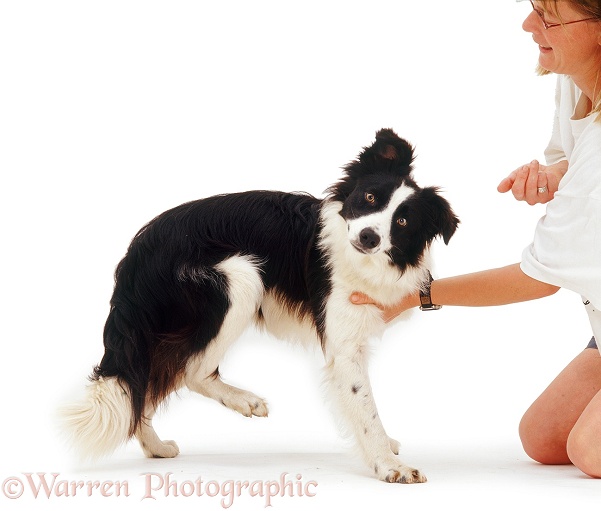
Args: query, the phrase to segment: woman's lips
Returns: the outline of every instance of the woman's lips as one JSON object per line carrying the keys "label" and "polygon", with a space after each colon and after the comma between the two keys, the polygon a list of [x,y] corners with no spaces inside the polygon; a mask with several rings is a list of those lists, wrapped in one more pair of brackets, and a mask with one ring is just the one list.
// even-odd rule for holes
{"label": "woman's lips", "polygon": [[552,50],[550,47],[547,47],[541,44],[536,41],[534,41],[539,47],[540,51],[543,52],[548,52]]}

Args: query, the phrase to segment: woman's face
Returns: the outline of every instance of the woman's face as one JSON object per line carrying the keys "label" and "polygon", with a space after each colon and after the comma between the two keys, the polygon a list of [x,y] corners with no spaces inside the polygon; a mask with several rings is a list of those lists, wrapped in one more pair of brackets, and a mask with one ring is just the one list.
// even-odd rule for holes
{"label": "woman's face", "polygon": [[601,69],[601,22],[594,20],[556,26],[545,29],[541,17],[536,11],[542,13],[546,22],[550,24],[580,20],[587,17],[575,9],[571,1],[553,2],[560,17],[555,14],[555,9],[547,9],[545,1],[533,1],[534,9],[524,21],[522,26],[525,31],[532,33],[533,39],[539,46],[539,64],[545,69],[554,73],[570,75],[574,78],[581,75],[596,73]]}

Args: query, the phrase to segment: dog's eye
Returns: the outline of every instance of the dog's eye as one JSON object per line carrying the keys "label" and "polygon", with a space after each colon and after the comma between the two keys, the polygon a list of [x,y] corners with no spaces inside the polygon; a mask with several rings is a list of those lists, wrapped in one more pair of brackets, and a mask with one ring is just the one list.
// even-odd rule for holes
{"label": "dog's eye", "polygon": [[397,220],[397,224],[402,227],[405,227],[407,224],[407,220],[404,218],[398,218]]}
{"label": "dog's eye", "polygon": [[370,193],[366,193],[365,196],[365,200],[371,204],[374,204],[375,202],[375,195]]}

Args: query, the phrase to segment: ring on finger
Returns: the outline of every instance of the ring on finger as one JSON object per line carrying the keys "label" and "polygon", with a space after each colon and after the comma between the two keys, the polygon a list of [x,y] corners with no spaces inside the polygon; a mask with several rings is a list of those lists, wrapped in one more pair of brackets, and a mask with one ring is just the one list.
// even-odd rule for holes
{"label": "ring on finger", "polygon": [[544,187],[539,187],[537,188],[538,192],[539,193],[541,194],[547,192],[548,190],[547,186],[542,186]]}

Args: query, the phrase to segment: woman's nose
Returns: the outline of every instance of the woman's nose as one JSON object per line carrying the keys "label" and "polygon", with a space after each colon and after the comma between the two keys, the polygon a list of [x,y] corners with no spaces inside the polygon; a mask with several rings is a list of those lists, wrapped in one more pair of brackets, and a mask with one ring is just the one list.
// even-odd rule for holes
{"label": "woman's nose", "polygon": [[537,13],[533,10],[524,20],[522,26],[523,30],[530,33],[534,33],[535,31],[540,30],[541,22],[539,17]]}

